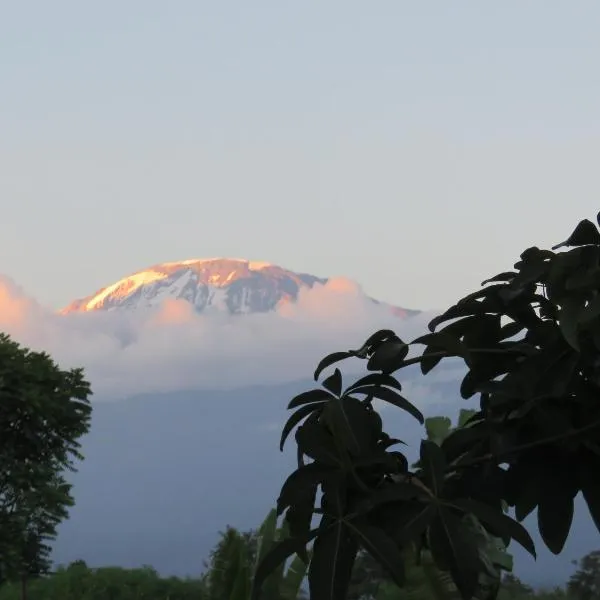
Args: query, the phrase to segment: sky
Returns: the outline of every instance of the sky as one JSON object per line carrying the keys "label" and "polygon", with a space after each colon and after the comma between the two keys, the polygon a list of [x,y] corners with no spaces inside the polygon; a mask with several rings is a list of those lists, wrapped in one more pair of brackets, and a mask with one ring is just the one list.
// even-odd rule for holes
{"label": "sky", "polygon": [[343,276],[359,282],[370,296],[410,308],[442,309],[478,286],[484,278],[510,268],[522,250],[531,245],[548,246],[563,240],[581,218],[594,218],[600,206],[600,76],[599,4],[593,0],[569,3],[546,0],[495,3],[320,0],[232,2],[135,0],[86,3],[75,0],[14,2],[0,0],[0,269],[43,305],[55,309],[146,266],[166,261],[219,256],[262,260],[321,276]]}

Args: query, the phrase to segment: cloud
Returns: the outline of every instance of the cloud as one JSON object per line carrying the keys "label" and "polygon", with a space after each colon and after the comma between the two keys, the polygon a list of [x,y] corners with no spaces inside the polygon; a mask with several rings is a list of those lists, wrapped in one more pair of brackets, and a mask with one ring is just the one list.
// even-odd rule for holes
{"label": "cloud", "polygon": [[433,314],[429,313],[404,320],[397,318],[385,307],[372,303],[354,282],[339,278],[300,292],[297,303],[286,303],[273,313],[232,316],[224,313],[196,314],[186,301],[170,299],[157,310],[139,313],[107,312],[60,315],[41,306],[10,279],[0,276],[0,330],[7,332],[18,342],[33,349],[48,351],[63,368],[83,366],[97,399],[117,398],[139,393],[172,391],[200,388],[230,388],[244,385],[276,383],[310,377],[318,361],[328,353],[360,346],[368,335],[381,328],[390,328],[407,340],[423,333]]}

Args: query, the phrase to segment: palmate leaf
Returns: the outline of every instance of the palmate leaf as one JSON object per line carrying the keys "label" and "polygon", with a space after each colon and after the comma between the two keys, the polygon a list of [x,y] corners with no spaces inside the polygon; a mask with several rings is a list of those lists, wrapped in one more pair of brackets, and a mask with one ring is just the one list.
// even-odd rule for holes
{"label": "palmate leaf", "polygon": [[303,406],[290,416],[283,429],[280,441],[280,451],[283,451],[284,445],[287,438],[295,426],[299,424],[304,419],[316,411],[320,411],[325,403],[313,403],[308,405]]}
{"label": "palmate leaf", "polygon": [[306,535],[301,537],[288,537],[274,544],[257,567],[253,578],[250,600],[259,600],[262,587],[267,578],[283,563],[294,554],[299,554],[305,551],[307,544],[319,534],[319,528],[315,528]]}
{"label": "palmate leaf", "polygon": [[296,408],[307,404],[318,403],[323,403],[335,398],[335,396],[329,391],[318,388],[300,394],[294,397],[289,403],[287,407],[289,409]]}
{"label": "palmate leaf", "polygon": [[381,565],[396,584],[401,588],[405,580],[404,561],[404,557],[399,547],[384,529],[372,525],[365,519],[360,519],[345,522],[361,546]]}
{"label": "palmate leaf", "polygon": [[295,437],[300,451],[305,455],[317,461],[330,466],[341,466],[343,461],[336,446],[335,439],[318,420],[318,415],[313,414],[297,429]]}
{"label": "palmate leaf", "polygon": [[592,222],[587,219],[583,219],[577,226],[573,232],[566,241],[563,242],[552,247],[552,251],[565,246],[581,246],[589,244],[600,244],[600,234],[597,227]]}
{"label": "palmate leaf", "polygon": [[308,570],[309,588],[311,600],[345,600],[349,585],[352,571],[358,550],[358,545],[357,541],[343,520],[335,520],[330,525],[328,529],[317,537],[313,545],[311,562]]}
{"label": "palmate leaf", "polygon": [[324,465],[318,462],[314,462],[300,467],[289,476],[283,485],[277,503],[277,514],[280,515],[289,507],[295,504],[298,498],[302,498],[308,493],[310,494],[317,486],[337,472],[335,469]]}
{"label": "palmate leaf", "polygon": [[329,355],[322,359],[318,365],[314,373],[314,380],[317,381],[320,375],[325,369],[334,364],[341,361],[356,355],[354,351],[343,351],[341,352],[336,352]]}
{"label": "palmate leaf", "polygon": [[384,386],[401,391],[402,387],[399,381],[394,377],[388,374],[380,373],[370,373],[357,381],[345,390],[344,395],[348,395],[358,388],[369,386]]}
{"label": "palmate leaf", "polygon": [[404,342],[397,336],[379,345],[369,360],[366,368],[371,371],[381,371],[385,374],[389,374],[399,369],[402,365],[409,351],[409,345]]}
{"label": "palmate leaf", "polygon": [[323,387],[324,387],[337,397],[341,396],[342,388],[342,375],[340,370],[336,368],[333,374],[327,378],[322,382]]}
{"label": "palmate leaf", "polygon": [[446,464],[444,454],[440,447],[434,442],[427,440],[422,440],[420,450],[420,465],[423,470],[424,480],[434,496],[439,497],[441,493],[444,483]]}
{"label": "palmate leaf", "polygon": [[441,506],[429,529],[429,545],[434,559],[438,568],[450,572],[454,581],[464,600],[471,600],[477,589],[479,581],[480,568],[478,547],[475,538],[464,525],[460,518],[448,509]]}
{"label": "palmate leaf", "polygon": [[543,492],[540,497],[537,514],[539,532],[544,542],[551,552],[556,555],[562,551],[572,525],[574,513],[574,495],[568,485],[554,484],[549,495]]}
{"label": "palmate leaf", "polygon": [[522,525],[505,514],[501,510],[497,510],[490,506],[472,499],[460,499],[452,501],[452,505],[456,506],[467,513],[471,513],[484,524],[487,524],[494,529],[494,535],[498,537],[509,537],[517,542],[536,559],[535,545],[530,535]]}
{"label": "palmate leaf", "polygon": [[378,433],[372,427],[372,415],[367,406],[357,399],[352,397],[345,397],[333,401],[326,406],[323,411],[323,423],[327,424],[336,438],[351,455],[358,456],[367,451],[375,443],[374,433]]}
{"label": "palmate leaf", "polygon": [[411,483],[405,482],[395,482],[373,491],[369,496],[357,504],[354,514],[359,514],[368,513],[382,504],[394,502],[411,500],[421,498],[426,498],[427,495],[423,489]]}
{"label": "palmate leaf", "polygon": [[407,412],[417,419],[422,425],[424,422],[424,416],[416,407],[405,398],[390,388],[374,386],[364,386],[353,389],[352,394],[365,394],[365,395],[383,400]]}
{"label": "palmate leaf", "polygon": [[393,503],[382,506],[380,512],[386,525],[388,532],[398,546],[403,547],[412,544],[419,545],[419,542],[437,513],[437,505],[432,502],[425,502],[418,500],[407,500]]}

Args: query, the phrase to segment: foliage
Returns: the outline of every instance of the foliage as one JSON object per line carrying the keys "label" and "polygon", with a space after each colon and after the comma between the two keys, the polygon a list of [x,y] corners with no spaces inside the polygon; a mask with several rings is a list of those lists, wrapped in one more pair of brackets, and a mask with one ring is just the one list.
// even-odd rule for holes
{"label": "foliage", "polygon": [[[271,510],[257,532],[241,533],[231,527],[221,534],[221,540],[211,555],[207,579],[209,600],[247,600],[250,595],[252,581],[255,575],[256,566],[275,544],[289,537],[286,527],[278,528],[276,510]],[[297,556],[286,570],[283,562],[267,577],[260,597],[265,600],[295,600],[302,596],[301,587],[307,571],[306,564]]]}
{"label": "foliage", "polygon": [[[201,579],[160,578],[152,568],[128,569],[113,567],[90,569],[80,560],[65,568],[61,568],[54,574],[34,579],[29,585],[28,600],[142,600],[202,600],[207,598],[205,582]],[[0,588],[0,600],[16,600],[20,598],[20,584],[7,584]]]}
{"label": "foliage", "polygon": [[[429,323],[429,333],[408,344],[388,329],[373,334],[360,349],[334,353],[323,359],[315,371],[315,380],[335,363],[351,357],[363,359],[370,373],[345,389],[339,368],[323,380],[322,387],[300,394],[288,404],[295,411],[283,429],[280,448],[295,427],[299,466],[284,483],[278,501],[278,514],[284,514],[291,534],[265,557],[255,579],[254,596],[258,598],[265,576],[294,553],[304,557],[307,544],[314,543],[309,573],[310,600],[345,600],[359,547],[363,547],[383,566],[397,586],[405,583],[404,550],[411,549],[418,557],[427,549],[439,569],[448,572],[464,599],[476,597],[485,563],[477,537],[467,526],[473,517],[494,537],[500,537],[507,546],[514,539],[535,556],[533,540],[519,522],[537,508],[539,533],[547,547],[556,555],[562,550],[573,520],[574,496],[581,490],[596,526],[600,529],[600,448],[598,444],[600,423],[600,233],[592,221],[582,221],[566,241],[550,250],[533,247],[524,251],[513,269],[483,282],[483,288],[463,298]],[[372,401],[377,398],[394,405],[424,424],[423,414],[401,394],[402,384],[391,374],[417,363],[425,375],[446,358],[461,358],[467,369],[459,390],[464,399],[479,395],[479,411],[440,444],[422,440],[419,466],[411,470],[403,453],[388,450],[399,441],[387,434]],[[505,505],[515,508],[516,521],[504,513]],[[425,347],[418,355],[410,355],[417,344]],[[315,514],[321,521],[313,528]]]}
{"label": "foliage", "polygon": [[88,398],[91,392],[81,370],[62,371],[47,354],[35,352],[21,347],[4,334],[0,334],[0,581],[46,572],[49,566],[49,542],[55,537],[57,525],[67,516],[67,508],[73,504],[69,485],[63,477],[64,470],[74,470],[74,459],[81,459],[78,439],[89,430],[91,410]]}
{"label": "foliage", "polygon": [[573,574],[568,583],[568,589],[577,600],[594,600],[600,597],[600,551],[596,551],[587,555],[580,560],[578,566],[578,570]]}

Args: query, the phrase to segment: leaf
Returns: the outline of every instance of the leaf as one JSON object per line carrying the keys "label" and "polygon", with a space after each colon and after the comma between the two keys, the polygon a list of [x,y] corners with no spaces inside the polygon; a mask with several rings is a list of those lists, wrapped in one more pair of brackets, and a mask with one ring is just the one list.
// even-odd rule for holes
{"label": "leaf", "polygon": [[399,381],[394,377],[388,374],[378,373],[371,373],[363,377],[350,386],[345,390],[344,395],[348,395],[357,388],[368,386],[384,386],[396,389],[401,392],[402,387]]}
{"label": "leaf", "polygon": [[340,370],[336,368],[333,374],[327,378],[322,382],[323,387],[324,387],[337,397],[341,396],[342,388],[342,376]]}
{"label": "leaf", "polygon": [[424,422],[424,416],[415,406],[402,396],[389,388],[373,386],[364,386],[366,387],[355,388],[353,391],[354,394],[364,394],[378,398],[406,411],[418,420],[422,425]]}
{"label": "leaf", "polygon": [[418,544],[422,536],[437,513],[437,507],[436,503],[416,501],[406,501],[397,505],[395,504],[383,505],[381,512],[388,531],[398,545],[402,547],[412,543]]}
{"label": "leaf", "polygon": [[451,334],[447,329],[447,328],[439,332],[426,334],[414,340],[413,343],[418,344],[423,344],[436,349],[445,351],[448,356],[456,356],[468,359],[469,351],[465,344],[460,341],[459,337]]}
{"label": "leaf", "polygon": [[534,542],[525,528],[519,523],[503,513],[502,510],[497,510],[490,506],[481,502],[472,499],[452,500],[453,505],[457,506],[466,512],[471,513],[479,519],[482,523],[487,524],[493,528],[495,537],[509,537],[517,542],[535,558],[536,554]]}
{"label": "leaf", "polygon": [[335,363],[353,356],[355,356],[355,353],[351,351],[347,351],[343,352],[336,352],[329,355],[322,359],[318,365],[315,371],[314,376],[314,380],[317,381],[322,371],[330,366]]}
{"label": "leaf", "polygon": [[370,412],[366,405],[356,398],[350,397],[343,397],[328,404],[323,410],[323,422],[328,425],[334,436],[341,441],[345,449],[355,456],[361,455],[375,441],[370,419]]}
{"label": "leaf", "polygon": [[388,374],[400,368],[409,351],[409,346],[400,339],[396,338],[385,341],[376,349],[370,358],[367,365],[368,370],[382,371],[384,373]]}
{"label": "leaf", "polygon": [[438,515],[433,521],[429,529],[429,542],[431,551],[436,564],[439,568],[450,572],[456,586],[465,600],[471,600],[475,594],[478,586],[479,572],[479,554],[476,540],[459,518],[446,508],[440,507]]}
{"label": "leaf", "polygon": [[302,393],[293,398],[289,403],[287,408],[290,409],[303,405],[311,403],[326,402],[336,397],[324,389],[314,389],[303,393]]}
{"label": "leaf", "polygon": [[322,405],[314,403],[304,406],[303,406],[290,416],[283,429],[280,442],[280,451],[283,451],[285,442],[289,434],[298,423],[303,419],[315,411],[320,409]]}
{"label": "leaf", "polygon": [[443,486],[446,466],[446,461],[443,452],[439,446],[433,442],[428,440],[422,440],[420,448],[420,463],[423,470],[425,482],[436,497],[439,497]]}
{"label": "leaf", "polygon": [[382,566],[399,588],[403,586],[405,580],[404,563],[404,558],[399,548],[391,537],[382,529],[371,525],[363,519],[353,521],[347,521],[347,525],[352,531],[363,548]]}
{"label": "leaf", "polygon": [[585,219],[580,222],[567,240],[552,247],[552,251],[565,246],[571,247],[574,246],[580,246],[592,244],[595,245],[600,244],[600,234],[597,227],[590,221]]}
{"label": "leaf", "polygon": [[327,531],[320,533],[314,542],[313,553],[308,573],[309,583],[309,591],[311,600],[346,600],[347,593],[354,564],[358,550],[358,545],[356,539],[345,525],[343,520],[339,520],[331,525]]}
{"label": "leaf", "polygon": [[389,484],[372,492],[369,496],[357,504],[354,513],[360,514],[369,512],[380,505],[392,502],[412,500],[426,497],[424,490],[413,484],[406,482],[398,482]]}
{"label": "leaf", "polygon": [[275,540],[275,536],[277,528],[278,511],[276,509],[272,509],[263,522],[259,530],[257,544],[257,564],[261,562],[266,555],[268,551],[272,546]]}
{"label": "leaf", "polygon": [[578,336],[578,331],[579,317],[583,309],[582,301],[577,297],[568,297],[563,302],[558,315],[559,321],[559,326],[565,339],[575,350],[580,351]]}
{"label": "leaf", "polygon": [[326,429],[323,425],[316,420],[311,420],[314,416],[313,414],[304,424],[297,429],[296,434],[296,441],[303,454],[308,456],[314,460],[332,466],[339,466],[341,462],[333,437]]}
{"label": "leaf", "polygon": [[438,416],[436,417],[430,417],[425,420],[425,426],[428,439],[440,446],[445,438],[449,435],[452,429],[451,421],[448,417]]}
{"label": "leaf", "polygon": [[427,346],[423,352],[420,358],[420,365],[423,376],[427,374],[445,357],[435,347]]}
{"label": "leaf", "polygon": [[315,528],[302,538],[287,538],[275,544],[264,557],[260,564],[257,567],[254,576],[251,594],[251,600],[259,600],[262,586],[267,578],[272,573],[283,563],[294,554],[299,554],[306,548],[306,544],[316,537],[319,532],[319,528]]}
{"label": "leaf", "polygon": [[481,284],[481,286],[485,286],[489,283],[496,282],[510,282],[518,274],[512,270],[508,272],[504,272],[485,280]]}
{"label": "leaf", "polygon": [[539,532],[544,542],[551,552],[556,555],[562,551],[572,524],[574,513],[574,499],[571,487],[565,482],[558,481],[548,472],[546,478],[544,489],[540,494],[537,516]]}
{"label": "leaf", "polygon": [[384,329],[385,330],[380,330],[371,335],[359,350],[355,351],[353,354],[360,358],[367,358],[375,349],[378,346],[386,340],[397,338],[397,337],[393,331]]}
{"label": "leaf", "polygon": [[[308,568],[308,563],[303,560],[301,556],[296,556],[293,560],[288,569],[282,584],[281,595],[283,600],[297,600],[301,589],[302,583],[306,575]],[[312,552],[307,554],[311,556]]]}
{"label": "leaf", "polygon": [[295,504],[297,499],[307,492],[310,492],[335,471],[330,467],[325,466],[317,462],[314,462],[307,465],[302,466],[295,471],[287,478],[282,487],[277,502],[277,514],[281,515],[287,507]]}

